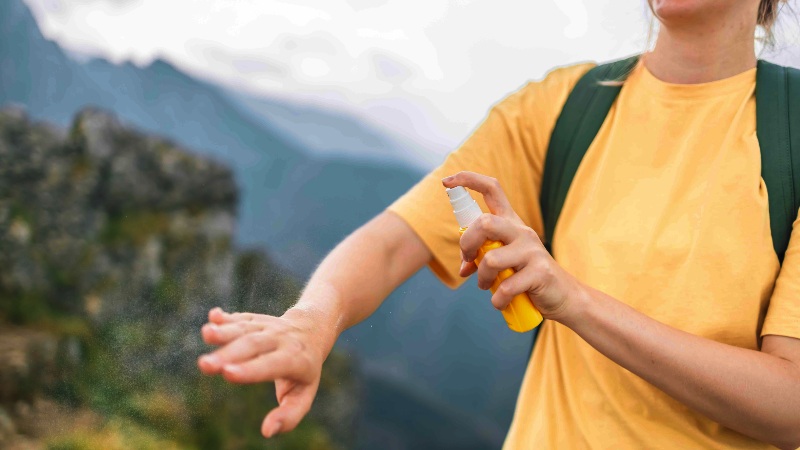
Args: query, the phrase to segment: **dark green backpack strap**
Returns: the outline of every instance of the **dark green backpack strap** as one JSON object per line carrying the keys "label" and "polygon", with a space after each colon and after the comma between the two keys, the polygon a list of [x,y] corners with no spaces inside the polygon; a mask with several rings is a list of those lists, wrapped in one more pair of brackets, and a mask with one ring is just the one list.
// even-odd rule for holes
{"label": "dark green backpack strap", "polygon": [[597,66],[586,73],[577,83],[568,97],[557,120],[551,136],[545,159],[540,196],[540,204],[544,221],[545,237],[545,245],[552,254],[551,245],[554,230],[572,180],[582,159],[603,123],[621,88],[620,86],[600,85],[599,81],[624,80],[638,61],[638,55],[629,58]]}
{"label": "dark green backpack strap", "polygon": [[769,216],[773,245],[779,260],[782,264],[791,234],[793,222],[797,216],[800,198],[800,182],[797,178],[800,174],[800,71],[759,60],[757,68],[756,95],[757,135],[761,152],[761,174],[767,187],[769,206]]}

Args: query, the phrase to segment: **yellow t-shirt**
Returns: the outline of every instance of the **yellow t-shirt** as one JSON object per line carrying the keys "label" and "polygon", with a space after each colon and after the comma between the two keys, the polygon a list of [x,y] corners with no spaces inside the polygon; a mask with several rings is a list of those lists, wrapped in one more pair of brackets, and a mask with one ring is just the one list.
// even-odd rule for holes
{"label": "yellow t-shirt", "polygon": [[[800,228],[796,220],[782,270],[771,242],[766,186],[760,176],[760,148],[756,137],[755,96],[755,68],[729,78],[705,84],[677,85],[659,81],[640,64],[630,75],[576,174],[558,222],[552,250],[558,263],[584,283],[605,292],[660,322],[712,340],[750,349],[759,349],[759,336],[770,334],[800,338]],[[513,421],[505,442],[505,449],[634,448],[765,448],[770,447],[717,424],[675,400],[599,353],[564,325],[545,320],[522,384]],[[498,178],[520,218],[543,236],[539,197],[545,153],[555,121],[574,84],[594,64],[581,64],[551,71],[542,81],[530,82],[494,105],[480,127],[438,167],[388,208],[408,222],[434,254],[429,268],[451,289],[461,285],[458,229],[440,179],[466,169]]]}

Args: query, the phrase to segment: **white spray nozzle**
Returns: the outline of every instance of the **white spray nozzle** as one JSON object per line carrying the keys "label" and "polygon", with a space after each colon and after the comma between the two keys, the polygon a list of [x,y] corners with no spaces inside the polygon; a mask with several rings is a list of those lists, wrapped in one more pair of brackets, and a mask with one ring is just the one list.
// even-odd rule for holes
{"label": "white spray nozzle", "polygon": [[455,214],[458,223],[460,227],[465,228],[469,226],[483,213],[480,207],[474,199],[470,195],[464,187],[460,186],[451,188],[447,188],[446,191]]}

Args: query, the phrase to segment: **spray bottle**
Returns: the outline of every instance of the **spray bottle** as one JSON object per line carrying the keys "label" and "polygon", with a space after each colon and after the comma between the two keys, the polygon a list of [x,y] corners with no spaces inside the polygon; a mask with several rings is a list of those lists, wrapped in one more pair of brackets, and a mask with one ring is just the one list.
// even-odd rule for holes
{"label": "spray bottle", "polygon": [[[514,297],[510,303],[501,311],[510,329],[517,332],[525,332],[533,329],[542,322],[543,317],[534,306],[527,293],[520,293]],[[483,213],[479,205],[461,185],[446,190],[458,222],[461,234]],[[503,246],[503,242],[488,240],[478,250],[475,262],[478,266],[485,255],[489,251]],[[515,273],[511,267],[499,272],[490,289],[494,294],[501,283]]]}

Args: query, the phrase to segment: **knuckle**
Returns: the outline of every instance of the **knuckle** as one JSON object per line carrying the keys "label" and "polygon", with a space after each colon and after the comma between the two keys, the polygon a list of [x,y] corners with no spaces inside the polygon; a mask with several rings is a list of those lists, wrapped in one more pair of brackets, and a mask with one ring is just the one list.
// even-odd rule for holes
{"label": "knuckle", "polygon": [[553,277],[553,270],[551,265],[545,260],[540,260],[537,264],[537,272],[539,273],[539,277],[541,281],[545,282],[549,280]]}
{"label": "knuckle", "polygon": [[257,341],[257,336],[254,334],[247,334],[242,337],[243,342],[248,345],[256,345]]}
{"label": "knuckle", "polygon": [[495,221],[495,216],[491,214],[487,213],[483,213],[478,219],[478,226],[484,230],[488,231],[492,229],[494,225]]}
{"label": "knuckle", "polygon": [[549,264],[548,260],[549,254],[546,249],[542,246],[538,246],[532,249],[532,258],[535,262],[534,268],[543,268]]}
{"label": "knuckle", "polygon": [[292,339],[288,339],[286,344],[287,346],[287,350],[292,354],[297,355],[301,355],[305,352],[306,347],[303,341],[299,339],[296,338]]}
{"label": "knuckle", "polygon": [[265,326],[261,323],[255,322],[251,322],[249,323],[243,324],[243,331],[246,332],[251,331],[249,332],[254,332],[259,331],[257,332],[265,331]]}
{"label": "knuckle", "polygon": [[286,323],[279,323],[269,327],[270,332],[274,334],[277,338],[282,338],[289,334],[290,328]]}
{"label": "knuckle", "polygon": [[535,242],[540,240],[539,239],[538,234],[531,228],[527,226],[523,225],[522,226],[522,234],[528,239]]}
{"label": "knuckle", "polygon": [[493,307],[498,310],[502,310],[505,306],[508,303],[500,297],[501,296],[495,295],[491,297],[491,302]]}
{"label": "knuckle", "polygon": [[542,252],[546,252],[547,251],[540,247],[542,246],[535,243],[528,241],[523,247],[526,258],[529,261],[540,261],[544,256]]}
{"label": "knuckle", "polygon": [[497,293],[504,297],[508,297],[512,295],[513,293],[513,288],[510,284],[506,282],[507,283],[502,283],[498,288]]}
{"label": "knuckle", "polygon": [[500,265],[499,257],[493,252],[489,251],[491,252],[487,252],[482,261],[482,265],[485,265],[489,269],[499,269],[499,263]]}
{"label": "knuckle", "polygon": [[263,342],[265,337],[263,333],[250,333],[244,336],[245,343],[251,346],[260,346]]}

